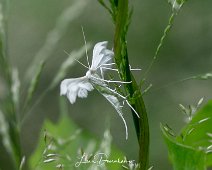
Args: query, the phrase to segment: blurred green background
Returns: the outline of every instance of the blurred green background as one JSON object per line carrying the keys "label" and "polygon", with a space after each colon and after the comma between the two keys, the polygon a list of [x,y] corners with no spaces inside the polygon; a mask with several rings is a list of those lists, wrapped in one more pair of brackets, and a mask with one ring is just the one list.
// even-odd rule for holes
{"label": "blurred green background", "polygon": [[[149,117],[150,130],[151,134],[150,159],[151,165],[160,170],[172,169],[168,160],[167,152],[159,127],[160,122],[169,124],[177,132],[184,124],[184,117],[178,106],[179,103],[186,104],[196,104],[202,96],[205,102],[212,98],[212,80],[192,80],[180,83],[169,84],[176,81],[195,75],[212,72],[212,10],[211,12],[212,0],[206,0],[202,1],[196,0],[190,0],[185,5],[177,17],[161,51],[147,78],[147,86],[150,82],[154,86],[144,97]],[[11,64],[19,69],[21,79],[36,53],[43,45],[47,34],[54,26],[57,18],[63,10],[75,2],[72,0],[24,0],[20,1],[11,1],[10,6],[10,13],[8,22],[9,48],[9,53]],[[137,0],[132,0],[131,4],[134,8],[134,10],[128,36],[129,59],[132,66],[142,68],[142,71],[135,74],[139,81],[147,68],[153,56],[161,36],[171,14],[171,8],[166,0],[145,0],[141,1]],[[37,95],[41,94],[58,69],[60,64],[68,57],[64,50],[69,52],[79,48],[84,44],[81,29],[83,25],[87,41],[94,43],[105,40],[109,41],[109,46],[112,47],[113,43],[114,26],[110,17],[106,10],[95,0],[89,0],[82,14],[70,24],[67,31],[59,42],[47,63],[40,83]],[[74,105],[70,105],[70,117],[81,127],[100,137],[101,138],[106,126],[105,120],[110,119],[111,129],[114,144],[124,151],[130,159],[136,159],[138,149],[133,121],[129,110],[125,115],[129,128],[129,139],[125,141],[125,133],[123,124],[117,114],[113,109],[101,95],[94,91],[89,94],[88,99],[84,100],[79,99]],[[59,86],[50,92],[28,118],[24,125],[22,136],[26,157],[30,155],[35,147],[42,124],[44,119],[48,118],[56,122],[58,117],[58,110]],[[0,169],[5,170],[10,169],[10,164],[8,161],[7,156],[0,143]],[[78,64],[70,69],[70,70],[67,78],[83,76],[86,70]],[[1,84],[0,79],[0,95],[4,96],[4,88]],[[86,62],[85,56],[81,61]]]}

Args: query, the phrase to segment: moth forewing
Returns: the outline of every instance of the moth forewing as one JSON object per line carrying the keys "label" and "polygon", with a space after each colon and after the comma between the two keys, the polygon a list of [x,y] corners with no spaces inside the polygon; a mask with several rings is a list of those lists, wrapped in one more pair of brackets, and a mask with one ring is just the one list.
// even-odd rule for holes
{"label": "moth forewing", "polygon": [[[119,96],[115,93],[110,90],[112,89],[110,89],[106,86],[101,86],[96,84],[96,85],[93,86],[99,91],[100,95],[101,93],[114,108],[118,114],[121,118],[123,122],[125,127],[126,139],[128,139],[128,129],[126,121],[123,116],[122,107],[121,103],[123,103],[118,99],[121,97],[117,97]],[[104,82],[103,83],[104,85]]]}
{"label": "moth forewing", "polygon": [[93,55],[91,68],[97,68],[101,61],[104,56],[104,54],[102,54],[102,51],[105,50],[108,42],[106,41],[102,41],[104,42],[100,42],[95,45],[93,51]]}
{"label": "moth forewing", "polygon": [[77,97],[84,98],[86,98],[88,94],[88,91],[92,91],[93,90],[93,86],[92,85],[89,81],[87,77],[84,76],[84,77],[68,79],[66,79],[61,82],[60,89],[60,95],[66,95],[69,100],[71,104],[75,103]]}

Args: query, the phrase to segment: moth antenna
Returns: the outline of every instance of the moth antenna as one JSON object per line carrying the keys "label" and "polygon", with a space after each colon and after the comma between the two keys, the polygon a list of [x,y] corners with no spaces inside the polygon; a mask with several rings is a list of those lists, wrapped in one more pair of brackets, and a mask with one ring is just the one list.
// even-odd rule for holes
{"label": "moth antenna", "polygon": [[82,31],[83,35],[83,37],[85,45],[86,56],[88,65],[89,69],[90,67],[88,56],[88,53],[87,44],[84,31],[83,27],[81,26]]}
{"label": "moth antenna", "polygon": [[91,69],[85,65],[78,60],[77,59],[73,59],[76,61],[84,67],[88,69]]}
{"label": "moth antenna", "polygon": [[101,67],[101,69],[112,70],[113,71],[117,71],[118,73],[118,69],[116,69],[105,67]]}
{"label": "moth antenna", "polygon": [[100,70],[102,79],[104,79],[104,73],[102,68],[100,66]]}
{"label": "moth antenna", "polygon": [[[76,61],[81,65],[86,68],[89,69],[89,67],[88,67],[79,61],[80,60],[74,59]],[[70,56],[70,54],[64,50],[65,53],[69,56]]]}

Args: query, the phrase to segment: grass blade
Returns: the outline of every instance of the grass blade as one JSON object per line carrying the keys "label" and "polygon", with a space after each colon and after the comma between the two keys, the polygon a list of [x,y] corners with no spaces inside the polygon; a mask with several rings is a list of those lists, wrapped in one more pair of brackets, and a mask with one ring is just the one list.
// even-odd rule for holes
{"label": "grass blade", "polygon": [[42,71],[44,67],[44,63],[43,61],[37,66],[36,71],[36,72],[31,81],[28,89],[26,101],[24,106],[26,107],[30,102],[35,92],[39,82]]}

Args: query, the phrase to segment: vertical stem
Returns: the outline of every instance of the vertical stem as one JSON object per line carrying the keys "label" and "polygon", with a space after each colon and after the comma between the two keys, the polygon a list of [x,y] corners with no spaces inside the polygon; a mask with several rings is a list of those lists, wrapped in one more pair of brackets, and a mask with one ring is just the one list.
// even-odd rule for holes
{"label": "vertical stem", "polygon": [[131,100],[129,100],[130,103],[137,112],[139,114],[140,118],[137,117],[135,113],[131,109],[133,118],[137,136],[139,145],[139,156],[140,170],[146,170],[148,169],[149,153],[149,130],[148,119],[146,110],[144,102],[142,97],[141,92],[130,70],[129,65],[126,38],[127,31],[128,15],[128,0],[119,0],[117,6],[117,11],[115,21],[115,32],[114,45],[115,59],[117,66],[118,67],[120,76],[123,81],[132,81],[132,83],[125,84],[125,88],[128,93],[130,96]]}

